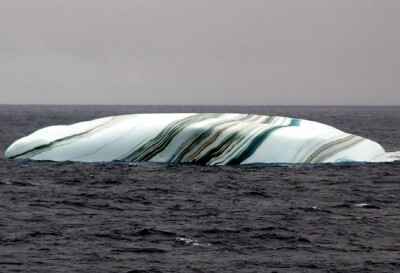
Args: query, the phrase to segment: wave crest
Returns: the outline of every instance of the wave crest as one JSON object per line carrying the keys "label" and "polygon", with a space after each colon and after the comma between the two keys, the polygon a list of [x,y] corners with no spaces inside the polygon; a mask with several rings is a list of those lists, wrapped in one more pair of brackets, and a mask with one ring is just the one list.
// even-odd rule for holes
{"label": "wave crest", "polygon": [[394,152],[387,152],[387,157],[389,162],[398,161],[400,161],[400,151],[396,151]]}

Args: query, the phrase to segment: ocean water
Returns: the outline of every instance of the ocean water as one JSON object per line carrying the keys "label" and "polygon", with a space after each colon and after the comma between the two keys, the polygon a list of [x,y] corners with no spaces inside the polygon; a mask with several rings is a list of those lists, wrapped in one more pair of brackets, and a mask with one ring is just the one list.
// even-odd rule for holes
{"label": "ocean water", "polygon": [[[0,113],[0,272],[400,272],[400,124],[400,107],[303,107],[237,106],[21,106],[1,105]],[[92,164],[88,163],[13,161],[4,159],[4,151],[13,141],[42,127],[58,124],[67,124],[110,115],[152,112],[229,112],[287,116],[313,120],[331,125],[344,131],[366,137],[380,143],[385,149],[393,162],[374,164],[279,165],[229,166],[219,167],[143,164]]]}

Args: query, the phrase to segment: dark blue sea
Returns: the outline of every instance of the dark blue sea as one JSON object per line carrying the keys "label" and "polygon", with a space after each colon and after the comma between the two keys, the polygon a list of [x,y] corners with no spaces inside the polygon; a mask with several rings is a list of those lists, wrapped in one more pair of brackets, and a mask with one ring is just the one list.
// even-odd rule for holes
{"label": "dark blue sea", "polygon": [[262,165],[211,167],[205,166],[107,163],[103,164],[56,162],[11,161],[4,159],[4,151],[13,141],[45,126],[73,123],[118,114],[166,112],[228,112],[288,116],[318,121],[379,142],[391,155],[400,150],[400,107],[336,107],[210,106],[24,106],[0,105],[0,272],[247,272],[400,272],[400,161],[376,164]]}

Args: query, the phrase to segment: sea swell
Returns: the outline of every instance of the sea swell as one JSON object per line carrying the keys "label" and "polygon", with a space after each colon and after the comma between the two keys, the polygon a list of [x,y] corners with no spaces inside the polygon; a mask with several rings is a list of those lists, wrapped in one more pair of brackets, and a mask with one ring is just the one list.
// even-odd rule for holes
{"label": "sea swell", "polygon": [[97,163],[9,160],[0,157],[0,272],[234,272],[397,272],[400,267],[399,252],[400,216],[400,174],[399,170],[400,108],[316,107],[266,107],[118,106],[0,106],[0,151],[3,152],[12,141],[37,129],[54,124],[67,124],[103,116],[140,112],[238,112],[290,116],[317,120],[377,141],[387,150],[390,163],[280,164],[258,164],[242,166],[211,166],[133,163],[121,162]]}

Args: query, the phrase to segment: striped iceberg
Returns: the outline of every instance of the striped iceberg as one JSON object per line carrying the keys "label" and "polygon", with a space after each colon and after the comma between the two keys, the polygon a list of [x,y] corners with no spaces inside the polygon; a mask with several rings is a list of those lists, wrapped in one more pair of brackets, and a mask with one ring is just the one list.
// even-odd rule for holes
{"label": "striped iceberg", "polygon": [[191,113],[176,113],[174,114],[136,114],[107,117],[73,124],[46,127],[16,141],[7,149],[5,156],[10,159],[98,162],[121,161],[200,164],[205,165],[222,165],[264,163],[317,163],[362,161],[363,162],[387,161],[385,150],[377,143],[362,137],[346,133],[327,125],[312,121],[282,117],[245,114]]}

